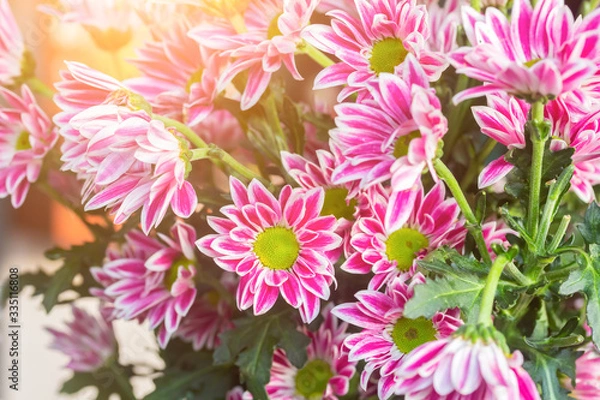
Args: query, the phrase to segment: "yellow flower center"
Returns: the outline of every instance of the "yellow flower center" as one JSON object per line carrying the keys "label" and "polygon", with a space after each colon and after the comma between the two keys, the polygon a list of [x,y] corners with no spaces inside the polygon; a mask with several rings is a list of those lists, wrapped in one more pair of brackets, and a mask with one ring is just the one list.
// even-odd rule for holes
{"label": "yellow flower center", "polygon": [[320,215],[324,216],[329,215],[334,215],[337,219],[344,218],[348,220],[354,220],[353,216],[357,202],[354,198],[348,204],[345,199],[348,195],[348,190],[344,188],[331,188],[326,190],[325,191],[324,204]]}
{"label": "yellow flower center", "polygon": [[174,261],[169,270],[165,274],[163,282],[166,288],[170,291],[173,285],[177,281],[178,275],[179,267],[183,267],[189,270],[189,266],[194,263],[182,255],[181,257]]}
{"label": "yellow flower center", "polygon": [[435,340],[436,331],[432,321],[423,317],[412,319],[401,317],[394,325],[392,333],[392,338],[396,346],[403,354],[407,354],[422,344]]}
{"label": "yellow flower center", "polygon": [[270,227],[261,232],[254,243],[253,248],[254,252],[257,256],[262,264],[267,268],[275,270],[287,270],[293,266],[299,254],[300,247],[295,234],[291,229],[283,227]]}
{"label": "yellow flower center", "polygon": [[30,138],[30,134],[26,131],[22,131],[19,135],[16,141],[15,146],[15,150],[18,151],[28,150],[32,148],[29,138]]}
{"label": "yellow flower center", "polygon": [[386,255],[390,261],[396,261],[398,270],[403,271],[408,271],[411,267],[416,256],[419,251],[428,247],[429,243],[428,239],[418,231],[410,228],[401,228],[390,235],[386,242]]}
{"label": "yellow flower center", "polygon": [[301,369],[297,372],[295,379],[296,391],[305,398],[311,400],[322,399],[324,393],[327,387],[328,382],[334,375],[328,362],[318,359],[310,361]]}
{"label": "yellow flower center", "polygon": [[525,62],[522,64],[528,68],[530,68],[540,61],[542,60],[539,58],[535,58],[537,59],[533,59]]}
{"label": "yellow flower center", "polygon": [[399,158],[408,155],[410,142],[414,139],[421,137],[420,131],[416,130],[416,131],[411,132],[407,135],[401,136],[396,140],[394,147],[394,151],[393,153],[395,158]]}
{"label": "yellow flower center", "polygon": [[403,45],[402,40],[395,38],[386,38],[375,43],[372,49],[370,64],[371,69],[377,74],[385,72],[390,73],[394,73],[395,67],[402,63],[407,56],[408,52]]}

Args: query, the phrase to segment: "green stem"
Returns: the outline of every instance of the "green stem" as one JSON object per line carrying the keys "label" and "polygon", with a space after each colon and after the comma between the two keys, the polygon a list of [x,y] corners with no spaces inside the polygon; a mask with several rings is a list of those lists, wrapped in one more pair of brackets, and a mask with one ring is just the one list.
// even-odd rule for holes
{"label": "green stem", "polygon": [[37,77],[32,77],[26,81],[27,86],[35,93],[37,93],[45,97],[49,98],[53,98],[55,92]]}
{"label": "green stem", "polygon": [[123,390],[120,394],[123,399],[127,399],[136,400],[133,390],[128,378],[124,377],[124,371],[120,367],[117,361],[113,359],[113,361],[109,363],[108,367],[113,373],[114,378],[119,386]]}
{"label": "green stem", "polygon": [[512,262],[511,262],[506,265],[506,270],[512,278],[514,278],[517,282],[518,283],[523,286],[528,286],[532,284],[532,281],[521,272],[516,265]]}
{"label": "green stem", "polygon": [[539,126],[544,120],[544,106],[542,102],[538,101],[532,105],[531,112],[531,120],[533,124],[533,132],[531,138],[533,149],[532,161],[530,177],[530,191],[528,212],[527,227],[529,232],[532,237],[536,237],[538,229],[540,208],[540,194],[542,181],[543,162],[546,137],[540,137],[539,130]]}
{"label": "green stem", "polygon": [[[276,143],[287,143],[287,139],[285,134],[281,125],[281,120],[280,120],[275,99],[275,94],[271,93],[266,100],[264,105],[264,109],[266,113],[267,120],[272,127],[274,128],[276,133],[280,139]],[[286,148],[282,148],[278,145],[280,151],[283,150],[289,150]]]}
{"label": "green stem", "polygon": [[[462,131],[463,122],[469,110],[472,100],[466,100],[456,105],[451,104],[448,117],[448,131],[444,138],[444,149],[446,154],[450,154],[458,141],[464,135],[461,135]],[[469,87],[470,79],[465,75],[459,75],[454,92],[456,94],[461,92]]]}
{"label": "green stem", "polygon": [[571,215],[564,215],[559,225],[547,250],[549,254],[554,253],[561,243],[565,235],[570,223],[571,219]]}
{"label": "green stem", "polygon": [[509,260],[506,254],[500,254],[493,263],[488,274],[482,296],[482,300],[480,304],[480,309],[478,319],[478,323],[481,324],[491,326],[493,322],[491,317],[492,315],[494,301],[498,284],[504,268],[511,260]]}
{"label": "green stem", "polygon": [[440,159],[436,159],[433,163],[435,170],[439,176],[446,184],[450,190],[463,214],[467,220],[468,224],[467,228],[474,239],[481,255],[486,264],[491,264],[491,259],[482,233],[481,226],[470,206],[462,190],[460,185],[452,173],[444,163]]}
{"label": "green stem", "polygon": [[497,143],[494,139],[489,138],[478,153],[475,159],[468,168],[467,172],[461,181],[461,187],[465,188],[465,189],[469,187],[476,176],[480,173],[482,165],[485,160],[494,149]]}
{"label": "green stem", "polygon": [[323,68],[331,66],[335,64],[335,62],[322,52],[313,46],[305,42],[301,48],[301,52],[307,55]]}
{"label": "green stem", "polygon": [[574,271],[580,269],[580,266],[575,262],[574,262],[566,266],[557,270],[549,271],[544,274],[544,279],[548,282],[560,281],[566,278]]}
{"label": "green stem", "polygon": [[204,148],[208,147],[207,143],[203,140],[190,128],[186,125],[180,122],[164,116],[156,114],[152,114],[152,118],[158,120],[162,121],[166,127],[172,127],[176,129],[181,133],[192,143],[199,148]]}

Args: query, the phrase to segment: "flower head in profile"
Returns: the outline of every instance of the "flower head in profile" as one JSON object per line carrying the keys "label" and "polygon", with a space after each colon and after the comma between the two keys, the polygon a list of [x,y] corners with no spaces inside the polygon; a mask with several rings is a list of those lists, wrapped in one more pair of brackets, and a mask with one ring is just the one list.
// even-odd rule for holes
{"label": "flower head in profile", "polygon": [[19,208],[23,203],[28,193],[31,183],[36,182],[40,174],[44,158],[55,144],[58,138],[58,133],[45,113],[38,105],[32,92],[24,85],[21,89],[21,96],[4,88],[0,87],[0,98],[6,105],[0,105],[0,198],[11,196],[12,207]]}
{"label": "flower head in profile", "polygon": [[51,335],[53,339],[50,347],[62,352],[70,358],[67,368],[79,372],[92,372],[103,366],[116,352],[116,342],[111,323],[102,318],[97,318],[78,307],[72,305],[73,320],[67,323],[67,331],[62,331],[52,328],[46,328]]}
{"label": "flower head in profile", "polygon": [[0,0],[0,86],[10,86],[32,75],[32,61],[29,54],[26,50],[23,37],[7,0]]}
{"label": "flower head in profile", "polygon": [[61,148],[62,152],[63,170],[69,170],[77,174],[79,179],[84,180],[83,199],[86,210],[108,208],[118,224],[123,223],[136,211],[141,209],[142,230],[147,233],[161,222],[169,209],[182,218],[187,218],[193,213],[197,204],[197,197],[193,186],[186,179],[190,172],[189,144],[178,131],[166,127],[162,121],[152,120],[146,111],[143,99],[112,78],[81,64],[68,64],[69,72],[63,74],[64,80],[56,86],[60,90],[55,101],[63,110],[54,117],[64,141]]}
{"label": "flower head in profile", "polygon": [[329,304],[322,311],[324,320],[317,331],[310,331],[305,325],[300,329],[310,340],[307,350],[307,361],[299,370],[289,361],[284,350],[276,349],[274,354],[270,380],[266,387],[270,400],[310,400],[314,399],[335,400],[348,393],[350,386],[349,382],[356,370],[356,362],[349,361],[347,353],[343,346],[344,339],[349,335],[346,333],[347,323],[342,323],[330,312],[334,304]]}
{"label": "flower head in profile", "polygon": [[224,270],[238,274],[241,278],[236,293],[238,307],[243,311],[253,306],[254,315],[263,314],[272,308],[280,294],[288,304],[299,310],[303,321],[309,323],[317,317],[320,307],[320,299],[327,300],[330,295],[330,287],[334,280],[334,260],[327,256],[341,244],[341,238],[335,233],[336,219],[333,215],[320,216],[325,196],[321,188],[309,190],[293,189],[288,185],[283,188],[277,199],[259,181],[253,180],[247,188],[235,178],[230,178],[230,189],[234,205],[222,207],[220,211],[225,217],[208,217],[208,223],[218,233],[208,235],[200,239],[196,243],[201,252],[214,259],[215,263]]}
{"label": "flower head in profile", "polygon": [[485,334],[473,333],[473,327],[464,327],[452,336],[422,344],[407,355],[394,373],[399,383],[394,394],[415,398],[437,399],[458,398],[469,400],[490,399],[508,399],[539,400],[540,396],[532,379],[522,366],[524,356],[518,351],[510,354],[502,336],[497,332]]}
{"label": "flower head in profile", "polygon": [[416,189],[392,193],[389,197],[383,192],[373,192],[370,204],[373,214],[357,218],[352,230],[351,243],[354,251],[341,268],[345,271],[357,274],[367,274],[372,271],[375,275],[369,283],[369,289],[377,290],[397,276],[408,278],[416,272],[417,261],[433,250],[443,245],[454,247],[462,247],[466,230],[459,216],[459,208],[454,199],[445,199],[445,186],[440,182],[433,187],[431,191],[425,194],[421,186]]}
{"label": "flower head in profile", "polygon": [[[572,157],[575,171],[571,181],[571,190],[575,192],[581,200],[589,203],[595,198],[593,186],[600,183],[600,132],[599,111],[589,112],[573,108],[570,104],[559,99],[548,103],[545,107],[544,115],[551,123],[552,139],[550,149],[555,151],[569,147],[575,149]],[[507,95],[488,95],[488,106],[473,106],[474,117],[481,128],[482,133],[511,149],[521,149],[525,147],[525,125],[527,121],[530,107],[526,102]],[[506,176],[515,167],[506,160],[504,155],[486,165],[480,175],[479,180],[479,188],[487,187],[496,183]]]}
{"label": "flower head in profile", "polygon": [[312,45],[325,52],[336,56],[341,62],[325,68],[316,78],[314,88],[320,89],[348,84],[341,92],[339,98],[344,99],[350,94],[364,89],[367,83],[377,80],[379,74],[401,72],[399,68],[404,62],[408,54],[413,55],[424,70],[428,78],[433,81],[437,80],[448,65],[443,55],[430,50],[427,43],[430,33],[427,21],[427,12],[424,5],[417,5],[415,0],[355,0],[357,16],[341,10],[330,11],[327,15],[332,18],[331,25],[311,25],[303,31],[303,38]]}
{"label": "flower head in profile", "polygon": [[354,103],[342,103],[337,106],[336,128],[330,132],[333,141],[343,155],[343,161],[336,168],[332,176],[333,182],[339,184],[350,182],[358,182],[361,189],[391,179],[392,188],[396,191],[409,189],[417,183],[427,167],[433,173],[432,161],[435,157],[440,141],[447,131],[447,121],[442,112],[441,105],[433,90],[429,86],[426,76],[414,57],[408,56],[403,68],[405,72],[402,77],[386,73],[381,74],[378,81],[368,86],[371,96]]}
{"label": "flower head in profile", "polygon": [[79,23],[87,30],[97,45],[104,50],[111,51],[116,51],[130,42],[133,34],[133,28],[137,21],[135,10],[131,1],[125,0],[61,0],[52,5],[46,4],[39,6],[39,10],[47,14],[58,17],[61,21],[69,23]]}
{"label": "flower head in profile", "polygon": [[405,304],[413,296],[414,286],[425,282],[425,278],[417,273],[409,283],[397,278],[391,281],[386,288],[384,293],[372,290],[362,290],[355,294],[357,301],[353,303],[346,303],[335,307],[332,312],[338,318],[362,329],[359,333],[349,335],[344,344],[349,348],[349,361],[365,360],[366,365],[360,379],[362,388],[366,390],[371,376],[374,372],[379,371],[378,394],[379,398],[385,400],[395,393],[400,382],[395,378],[395,373],[411,351],[424,343],[447,337],[462,325],[459,309],[436,313],[432,320],[421,317],[412,319],[403,316]]}
{"label": "flower head in profile", "polygon": [[[247,110],[256,104],[266,89],[273,74],[283,66],[298,80],[302,79],[295,63],[295,54],[302,41],[300,33],[308,24],[318,2],[314,0],[251,0],[237,19],[231,19],[226,22],[220,21],[210,24],[202,24],[191,31],[190,36],[203,46],[220,52],[231,59],[231,63],[222,73],[218,87],[219,91],[225,89],[241,72],[247,72],[247,82],[241,97],[241,109]],[[237,21],[235,25],[228,21]]]}
{"label": "flower head in profile", "polygon": [[181,319],[187,315],[195,301],[197,292],[194,280],[196,273],[194,247],[196,236],[194,228],[182,222],[176,222],[171,229],[169,236],[158,233],[160,240],[148,237],[135,229],[126,235],[126,243],[119,248],[107,250],[107,260],[102,267],[95,267],[91,270],[93,277],[104,287],[92,289],[90,293],[107,301],[112,318],[116,319],[148,321],[152,330],[159,327],[158,342],[163,349],[181,324]]}
{"label": "flower head in profile", "polygon": [[532,6],[529,0],[516,0],[512,3],[510,20],[498,8],[487,7],[484,16],[469,6],[463,8],[463,26],[471,45],[457,49],[450,57],[451,62],[458,72],[487,84],[468,89],[456,95],[453,101],[457,102],[490,93],[502,91],[534,101],[545,98],[550,99],[577,89],[598,70],[597,60],[600,55],[600,43],[597,39],[597,33],[600,26],[600,11],[594,12],[581,19],[575,20],[571,11],[562,0],[539,0]]}
{"label": "flower head in profile", "polygon": [[565,381],[567,388],[571,390],[569,396],[578,400],[591,400],[600,398],[600,352],[591,342],[582,349],[584,352],[576,361],[575,370],[576,374],[575,379],[575,387],[573,388],[569,379]]}

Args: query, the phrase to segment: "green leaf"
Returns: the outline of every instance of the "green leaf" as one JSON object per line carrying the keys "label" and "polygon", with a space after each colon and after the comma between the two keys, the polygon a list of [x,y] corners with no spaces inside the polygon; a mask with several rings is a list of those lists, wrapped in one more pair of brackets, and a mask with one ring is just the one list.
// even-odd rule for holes
{"label": "green leaf", "polygon": [[598,345],[600,345],[600,245],[596,244],[589,245],[590,255],[590,260],[584,259],[579,256],[577,260],[581,268],[572,272],[564,283],[560,286],[559,293],[563,295],[569,295],[580,292],[585,294],[587,301],[587,306],[586,310],[587,316],[587,323],[592,329],[592,340]]}
{"label": "green leaf", "polygon": [[524,367],[529,373],[533,380],[541,385],[542,389],[542,398],[545,400],[565,400],[569,399],[567,391],[561,387],[558,372],[562,372],[570,376],[574,372],[575,366],[575,360],[580,354],[571,350],[565,349],[553,354],[546,352],[541,352],[531,348],[528,352],[531,356],[531,360],[524,363]]}
{"label": "green leaf", "polygon": [[154,380],[157,389],[143,399],[147,400],[180,399],[190,399],[213,400],[223,399],[227,391],[235,385],[235,378],[229,366],[213,365],[213,360],[212,353],[208,352],[191,352],[184,355],[185,360],[181,360],[175,365],[168,365],[164,371],[162,376]]}
{"label": "green leaf", "polygon": [[[85,276],[89,275],[89,268],[96,265],[101,265],[104,258],[107,245],[107,241],[96,241],[98,242],[88,243],[78,246],[74,246],[68,250],[57,248],[52,249],[46,252],[46,257],[51,260],[63,260],[63,264],[50,278],[45,286],[44,297],[42,303],[48,314],[57,303],[60,294],[70,289],[76,289],[73,285],[73,280],[77,275],[81,273]],[[85,295],[86,293],[79,293]]]}
{"label": "green leaf", "polygon": [[588,244],[600,244],[600,207],[596,202],[592,202],[586,211],[583,224],[578,227],[583,237]]}
{"label": "green leaf", "polygon": [[306,347],[310,340],[297,330],[297,325],[287,312],[264,316],[245,318],[234,321],[235,328],[220,335],[221,343],[214,353],[214,361],[216,365],[221,365],[234,362],[239,367],[243,379],[256,400],[267,398],[264,386],[269,382],[273,353],[276,346],[280,347],[285,350],[290,360],[296,367],[300,368],[306,363]]}
{"label": "green leaf", "polygon": [[427,255],[424,259],[418,261],[418,265],[422,268],[431,272],[441,275],[446,275],[450,273],[454,275],[459,274],[475,274],[483,276],[487,276],[487,268],[473,257],[460,254],[455,249],[451,249],[447,247],[442,247]]}
{"label": "green leaf", "polygon": [[[28,286],[33,286],[34,290],[33,296],[41,295],[48,289],[51,278],[51,276],[41,270],[37,271],[38,272],[19,274],[19,292],[21,292],[24,288]],[[10,281],[7,279],[3,284],[1,289],[0,304],[4,304],[8,299],[10,295],[10,289],[9,285]]]}
{"label": "green leaf", "polygon": [[[102,367],[97,370],[92,372],[75,372],[71,378],[64,383],[60,390],[61,393],[70,394],[74,394],[88,387],[96,387],[98,391],[97,399],[102,400],[108,400],[112,394],[118,394],[120,398],[130,400],[131,398],[120,385],[118,380],[115,376],[115,371],[106,367]],[[129,387],[129,393],[131,393],[131,387],[128,378],[134,375],[131,366],[119,366],[118,371],[122,378],[121,381],[126,382]]]}
{"label": "green leaf", "polygon": [[404,315],[409,318],[416,318],[422,316],[431,319],[436,312],[456,307],[459,307],[468,317],[469,322],[477,315],[479,302],[485,283],[483,279],[477,276],[471,275],[455,275],[453,276],[445,276],[434,280],[430,279],[424,284],[415,286],[414,296],[407,302],[404,311]]}

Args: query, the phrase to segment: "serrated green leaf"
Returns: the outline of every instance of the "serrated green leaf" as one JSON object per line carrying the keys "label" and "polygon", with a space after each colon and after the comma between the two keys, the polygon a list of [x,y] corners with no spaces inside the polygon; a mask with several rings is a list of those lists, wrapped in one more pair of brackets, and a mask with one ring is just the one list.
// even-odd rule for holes
{"label": "serrated green leaf", "polygon": [[404,315],[409,318],[416,318],[422,316],[431,319],[436,312],[452,308],[459,307],[464,313],[468,315],[470,320],[476,315],[479,302],[485,283],[482,278],[475,276],[464,276],[457,275],[450,277],[443,277],[433,280],[429,280],[424,284],[415,286],[414,296],[405,304]]}
{"label": "serrated green leaf", "polygon": [[[134,374],[131,366],[117,366],[120,377],[119,380],[115,375],[117,372],[107,367],[102,367],[93,372],[75,372],[70,379],[63,383],[60,392],[67,394],[74,394],[87,387],[96,387],[98,390],[97,399],[102,400],[108,400],[112,394],[118,394],[122,400],[133,400],[131,396],[132,388],[128,378]],[[121,385],[128,385],[127,390]]]}
{"label": "serrated green leaf", "polygon": [[418,265],[422,268],[431,272],[446,276],[449,274],[455,275],[474,274],[485,276],[487,275],[487,268],[473,257],[463,255],[452,249],[446,247],[442,247],[430,253],[423,259],[418,261]]}
{"label": "serrated green leaf", "polygon": [[569,375],[575,367],[575,363],[578,353],[566,349],[554,354],[538,351],[531,348],[529,352],[532,359],[524,363],[524,367],[529,373],[533,380],[541,385],[542,389],[542,398],[545,400],[565,400],[569,399],[567,391],[561,386],[558,376],[558,372],[562,372]]}
{"label": "serrated green leaf", "polygon": [[588,244],[600,244],[600,207],[596,202],[592,202],[586,211],[583,224],[578,227],[583,237]]}
{"label": "serrated green leaf", "polygon": [[[51,277],[51,276],[40,270],[36,272],[20,274],[19,277],[19,292],[23,290],[26,286],[32,286],[34,289],[33,297],[41,295],[47,290]],[[9,282],[8,278],[3,284],[1,292],[0,300],[0,304],[4,304],[7,300],[10,293]]]}
{"label": "serrated green leaf", "polygon": [[566,281],[560,286],[559,293],[563,295],[569,295],[580,292],[585,294],[587,299],[586,316],[587,322],[592,330],[592,340],[598,345],[600,345],[600,245],[593,244],[589,246],[590,248],[590,263],[585,259],[578,258],[578,262],[581,268],[572,272]]}

